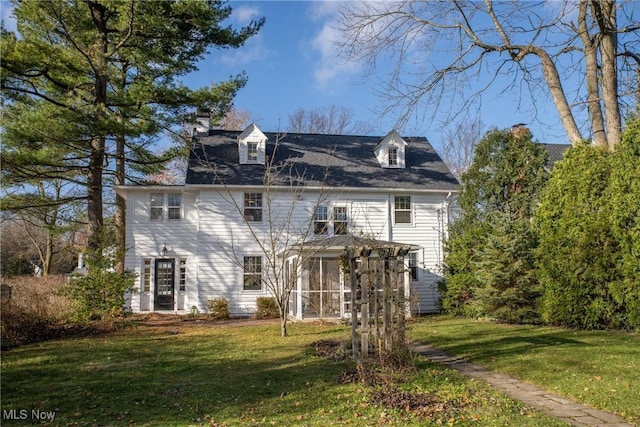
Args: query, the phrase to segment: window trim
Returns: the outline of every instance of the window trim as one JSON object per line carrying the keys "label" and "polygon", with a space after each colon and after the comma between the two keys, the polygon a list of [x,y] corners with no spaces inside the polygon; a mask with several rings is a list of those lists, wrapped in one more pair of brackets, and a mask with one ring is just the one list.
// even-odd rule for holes
{"label": "window trim", "polygon": [[152,285],[152,258],[143,258],[142,268],[141,283],[141,293],[150,293]]}
{"label": "window trim", "polygon": [[247,162],[250,163],[257,163],[258,161],[259,143],[255,141],[248,141],[246,142],[247,152]]}
{"label": "window trim", "polygon": [[[160,192],[156,193],[150,193],[149,200],[149,220],[153,222],[174,221],[181,221],[183,218],[183,198],[181,192]],[[173,196],[177,196],[179,204],[170,206],[169,201]],[[177,212],[178,218],[173,218],[169,216],[173,215],[169,212]],[[160,200],[160,204],[156,202]]]}
{"label": "window trim", "polygon": [[[348,211],[346,206],[334,206],[332,210],[333,231],[333,235],[348,235]],[[344,224],[344,232],[338,234],[336,224]],[[339,209],[343,210],[343,212],[339,214],[335,211]],[[344,218],[339,218],[340,214],[344,214]]]}
{"label": "window trim", "polygon": [[[394,204],[393,208],[394,216],[394,225],[413,225],[413,206],[412,197],[407,195],[398,195],[394,197]],[[398,212],[408,212],[409,217],[409,221],[405,221],[399,222],[398,219]],[[408,199],[409,208],[403,207],[399,208],[398,206],[401,198],[404,199]]]}
{"label": "window trim", "polygon": [[[327,235],[329,230],[328,231],[329,221],[329,211],[328,206],[324,205],[317,206],[313,216],[313,229],[314,235]],[[319,215],[323,212],[322,216]]]}
{"label": "window trim", "polygon": [[[177,221],[182,220],[182,193],[166,193],[167,205],[167,221]],[[171,196],[178,197],[178,205],[171,205],[169,200],[173,197]],[[177,212],[178,218],[173,218],[171,212]]]}
{"label": "window trim", "polygon": [[[388,167],[393,168],[398,168],[399,166],[399,148],[395,146],[389,146],[388,149]],[[394,154],[392,157],[392,153]]]}
{"label": "window trim", "polygon": [[419,280],[419,253],[414,251],[407,254],[408,259],[407,263],[409,271],[410,280],[413,282],[418,282]]}
{"label": "window trim", "polygon": [[[243,217],[246,222],[257,223],[263,221],[263,192],[244,192],[243,195],[244,199],[243,204]],[[259,213],[259,219],[256,219],[256,215],[247,215],[252,212],[255,213]]]}
{"label": "window trim", "polygon": [[[243,280],[242,281],[243,291],[248,292],[262,292],[263,290],[262,276],[264,273],[262,257],[261,255],[245,255],[243,259],[242,276]],[[258,288],[247,288],[247,278],[257,277],[259,286]],[[258,260],[259,263],[251,264],[251,260],[252,261]],[[249,267],[249,270],[246,268]]]}
{"label": "window trim", "polygon": [[179,265],[178,272],[178,291],[181,292],[186,292],[187,274],[187,262],[186,258],[180,258],[178,264]]}
{"label": "window trim", "polygon": [[[149,197],[149,217],[150,221],[164,221],[164,207],[165,193],[151,193]],[[159,209],[159,215],[154,215],[154,212],[158,212]],[[154,203],[159,199],[160,203]]]}

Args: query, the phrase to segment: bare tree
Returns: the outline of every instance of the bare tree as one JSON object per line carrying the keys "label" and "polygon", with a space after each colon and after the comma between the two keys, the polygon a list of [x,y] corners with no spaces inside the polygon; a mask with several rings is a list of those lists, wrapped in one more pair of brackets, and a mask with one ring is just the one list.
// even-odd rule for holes
{"label": "bare tree", "polygon": [[400,122],[406,122],[411,114],[423,106],[433,116],[443,113],[448,121],[481,101],[481,96],[490,86],[506,92],[520,91],[522,103],[530,98],[535,118],[537,101],[544,95],[551,96],[565,131],[573,145],[589,137],[598,145],[614,148],[620,140],[621,112],[633,99],[637,90],[636,74],[640,65],[640,38],[637,34],[640,27],[635,3],[610,0],[593,0],[553,2],[528,2],[458,1],[440,2],[403,0],[399,2],[348,2],[341,11],[342,51],[346,58],[367,62],[371,73],[384,59],[387,64],[391,57],[395,64],[381,93],[386,99],[384,114],[396,113]]}
{"label": "bare tree", "polygon": [[[78,191],[77,187],[62,180],[43,180],[30,186],[30,192],[9,194],[7,188],[3,189],[2,210],[7,213],[9,224],[18,225],[22,232],[3,234],[3,252],[10,251],[19,257],[28,255],[32,262],[37,261],[43,276],[51,274],[54,257],[69,249],[70,243],[64,240],[79,226],[79,214]],[[30,250],[19,249],[13,252],[9,249],[23,248],[26,244]]]}
{"label": "bare tree", "polygon": [[252,121],[251,113],[247,110],[240,109],[232,107],[225,113],[224,117],[217,122],[213,124],[213,128],[218,128],[228,130],[243,130],[249,126],[253,120]]}
{"label": "bare tree", "polygon": [[447,128],[444,134],[442,142],[442,159],[459,181],[462,175],[470,166],[473,160],[476,145],[481,139],[483,135],[485,127],[481,119],[477,118],[472,120],[462,120]]}
{"label": "bare tree", "polygon": [[[298,269],[302,267],[323,249],[322,244],[308,244],[314,237],[314,223],[311,219],[328,198],[323,184],[307,194],[305,184],[310,177],[297,173],[291,158],[279,163],[276,154],[280,142],[286,134],[277,134],[272,154],[266,159],[260,203],[261,209],[261,221],[256,221],[252,216],[247,214],[244,193],[235,192],[216,171],[215,159],[200,158],[200,163],[211,170],[223,187],[219,194],[233,209],[237,218],[241,218],[242,236],[234,235],[233,226],[229,227],[231,238],[227,245],[220,248],[226,257],[241,269],[247,269],[244,258],[246,246],[239,247],[239,241],[246,242],[245,235],[249,233],[252,246],[261,257],[260,278],[262,284],[275,299],[281,324],[281,336],[286,337],[290,296],[297,283]],[[324,169],[324,176],[313,178],[324,183],[327,177],[328,165]],[[304,210],[303,220],[299,217]]]}
{"label": "bare tree", "polygon": [[326,108],[318,108],[311,110],[307,110],[300,108],[288,117],[288,132],[305,133],[338,134],[344,135],[363,134],[369,133],[374,129],[371,124],[361,121],[353,121],[354,117],[354,111],[349,108],[332,105]]}

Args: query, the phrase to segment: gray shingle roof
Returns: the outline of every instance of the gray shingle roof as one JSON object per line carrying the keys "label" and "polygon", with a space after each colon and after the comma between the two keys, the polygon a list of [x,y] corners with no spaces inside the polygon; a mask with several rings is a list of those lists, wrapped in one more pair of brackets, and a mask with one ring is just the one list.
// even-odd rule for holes
{"label": "gray shingle roof", "polygon": [[552,144],[544,143],[543,145],[549,156],[548,165],[551,169],[556,162],[563,159],[564,152],[571,146],[567,144]]}
{"label": "gray shingle roof", "polygon": [[[280,134],[265,132],[267,138],[267,158],[273,158],[276,139],[278,143],[273,164],[283,169],[274,180],[275,185],[303,184],[311,186],[370,188],[386,188],[455,191],[459,186],[458,182],[432,147],[424,137],[403,137],[406,142],[406,169],[385,169],[380,166],[373,152],[374,147],[385,137],[288,133]],[[186,184],[262,185],[266,166],[253,164],[240,165],[237,138],[241,131],[210,130],[208,135],[198,134],[194,139],[194,146],[190,155]]]}

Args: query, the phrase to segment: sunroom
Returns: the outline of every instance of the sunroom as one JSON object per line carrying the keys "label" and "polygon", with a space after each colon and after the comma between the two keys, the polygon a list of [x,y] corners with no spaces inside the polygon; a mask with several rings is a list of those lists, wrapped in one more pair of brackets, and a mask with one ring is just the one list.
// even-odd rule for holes
{"label": "sunroom", "polygon": [[[298,269],[296,282],[291,293],[289,303],[289,316],[294,319],[338,319],[351,317],[352,306],[351,284],[347,266],[344,265],[344,256],[347,250],[357,248],[366,250],[369,257],[378,258],[383,251],[402,251],[405,255],[410,251],[419,250],[418,246],[351,236],[333,236],[326,238],[310,241],[305,244],[301,265]],[[403,277],[405,296],[409,301],[411,280],[408,257],[404,261]],[[288,275],[289,269],[294,269],[296,264],[296,257],[290,257],[287,263],[285,275]]]}

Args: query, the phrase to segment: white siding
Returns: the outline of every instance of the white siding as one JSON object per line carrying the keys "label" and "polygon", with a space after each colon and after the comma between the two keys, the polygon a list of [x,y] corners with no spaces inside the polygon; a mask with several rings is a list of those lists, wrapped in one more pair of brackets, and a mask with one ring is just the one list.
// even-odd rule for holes
{"label": "white siding", "polygon": [[[182,193],[182,218],[178,220],[166,220],[150,221],[150,193],[135,193],[128,194],[127,201],[127,220],[126,231],[127,253],[125,259],[126,268],[138,273],[135,286],[139,291],[141,286],[143,262],[144,258],[156,259],[162,257],[161,251],[164,245],[167,249],[167,258],[174,258],[176,262],[176,271],[178,270],[179,258],[187,259],[187,295],[186,304],[187,310],[192,306],[191,302],[197,291],[195,279],[195,274],[197,270],[196,256],[197,248],[197,207],[195,194]],[[130,300],[130,309],[137,312],[140,308],[140,293],[134,293]],[[176,275],[176,286],[180,276]],[[154,267],[152,262],[152,278]],[[167,191],[173,193],[180,191]]]}
{"label": "white siding", "polygon": [[[223,190],[201,189],[198,194],[183,193],[183,218],[179,221],[149,221],[149,196],[150,192],[130,192],[127,199],[128,207],[127,242],[130,249],[126,257],[126,267],[140,273],[137,286],[141,283],[143,258],[157,259],[164,244],[168,250],[168,256],[176,259],[176,267],[180,258],[187,258],[187,284],[186,311],[195,306],[201,312],[206,312],[206,301],[216,297],[227,298],[232,316],[249,315],[255,311],[256,298],[269,295],[267,290],[246,292],[243,288],[243,256],[265,256],[258,242],[267,243],[270,236],[283,238],[289,233],[303,234],[309,225],[320,194],[309,190],[292,203],[291,193],[285,192],[271,195],[272,207],[270,222],[266,194],[263,200],[263,223],[252,223],[250,228],[242,217],[244,193],[240,191],[228,193]],[[411,195],[413,218],[412,224],[393,225],[393,206],[395,193],[384,191],[377,193],[361,191],[336,191],[323,194],[322,204],[328,206],[330,213],[334,206],[347,206],[349,233],[420,246],[418,282],[414,282],[413,291],[417,298],[415,311],[430,312],[437,310],[437,282],[441,276],[443,226],[446,222],[444,206],[446,194],[442,193]],[[140,307],[139,294],[131,297],[131,309],[135,311]]]}

